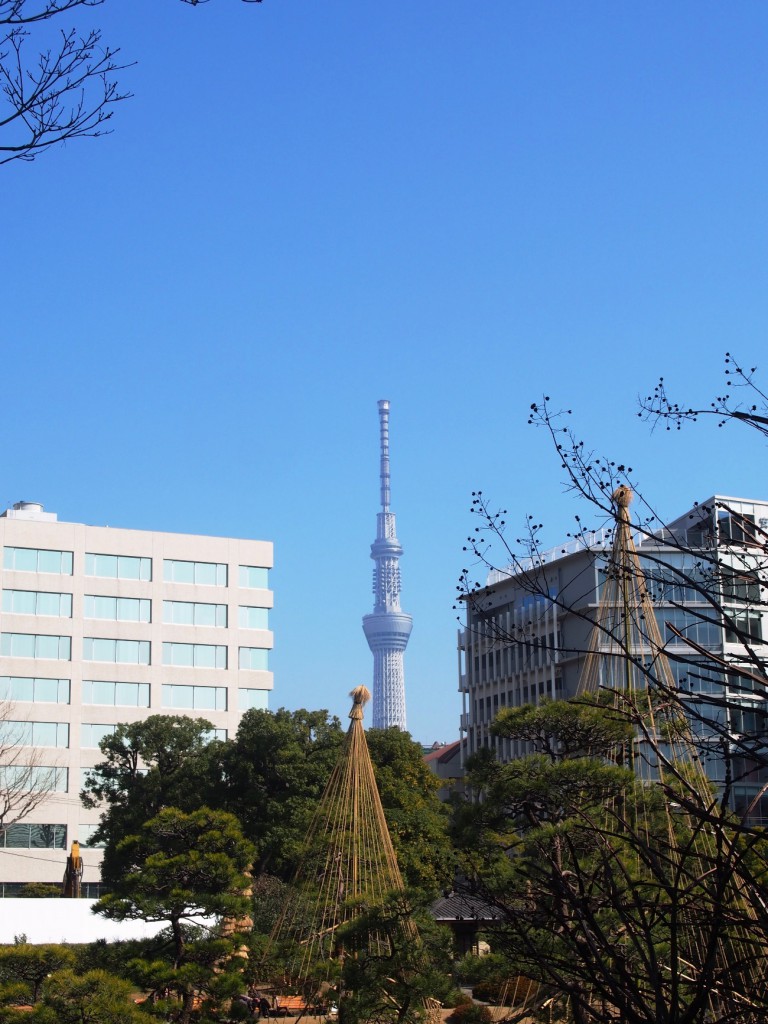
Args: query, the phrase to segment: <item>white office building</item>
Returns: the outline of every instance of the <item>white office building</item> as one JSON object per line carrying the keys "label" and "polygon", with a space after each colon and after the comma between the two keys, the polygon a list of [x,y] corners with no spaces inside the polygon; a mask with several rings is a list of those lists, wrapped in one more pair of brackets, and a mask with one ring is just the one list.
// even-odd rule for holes
{"label": "white office building", "polygon": [[268,661],[273,639],[269,626],[271,542],[121,529],[60,522],[40,505],[22,502],[0,515],[0,705],[2,734],[29,748],[29,761],[53,792],[26,818],[0,834],[0,896],[14,896],[23,883],[61,881],[67,849],[75,838],[83,844],[84,892],[97,893],[100,851],[87,845],[100,813],[83,809],[79,798],[84,772],[100,760],[99,741],[120,723],[138,721],[152,714],[183,714],[209,719],[220,739],[234,735],[244,710],[267,707],[273,680]]}

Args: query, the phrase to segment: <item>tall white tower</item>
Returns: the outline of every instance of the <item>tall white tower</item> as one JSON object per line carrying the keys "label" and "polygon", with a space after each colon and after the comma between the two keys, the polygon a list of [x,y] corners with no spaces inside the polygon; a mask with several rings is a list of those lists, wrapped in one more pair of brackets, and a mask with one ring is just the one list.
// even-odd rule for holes
{"label": "tall white tower", "polygon": [[380,424],[380,454],[381,510],[377,516],[377,537],[371,548],[371,557],[375,563],[373,578],[374,612],[363,617],[363,630],[374,657],[372,726],[377,729],[395,726],[406,730],[406,713],[403,656],[412,628],[412,617],[400,609],[400,579],[399,560],[403,552],[396,535],[395,515],[390,509],[389,416],[389,400],[380,400],[378,404]]}

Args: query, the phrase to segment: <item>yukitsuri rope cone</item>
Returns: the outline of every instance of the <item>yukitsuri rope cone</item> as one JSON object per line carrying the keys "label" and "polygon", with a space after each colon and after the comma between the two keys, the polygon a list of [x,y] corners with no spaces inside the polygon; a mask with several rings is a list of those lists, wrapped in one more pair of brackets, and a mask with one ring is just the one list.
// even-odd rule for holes
{"label": "yukitsuri rope cone", "polygon": [[[346,740],[308,831],[304,851],[282,914],[270,938],[270,953],[278,953],[283,977],[271,979],[277,988],[304,994],[307,1006],[318,1000],[328,985],[338,979],[340,963],[355,951],[345,948],[337,930],[363,913],[383,907],[392,894],[403,893],[404,886],[381,803],[363,727],[363,708],[372,695],[361,685],[350,692],[353,702]],[[367,954],[389,956],[392,940],[383,932],[373,931],[366,934],[364,944]],[[418,932],[412,919],[406,914],[399,919],[402,940],[418,943]],[[432,1015],[434,1006],[425,1006],[425,1015]]]}

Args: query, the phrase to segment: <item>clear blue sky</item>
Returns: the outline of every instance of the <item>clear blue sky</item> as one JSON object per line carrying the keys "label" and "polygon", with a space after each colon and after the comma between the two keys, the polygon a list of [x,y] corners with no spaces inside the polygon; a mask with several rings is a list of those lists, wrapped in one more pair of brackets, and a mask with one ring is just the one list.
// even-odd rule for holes
{"label": "clear blue sky", "polygon": [[534,513],[552,545],[562,540],[577,510],[542,434],[526,426],[527,408],[545,392],[574,411],[574,425],[591,445],[635,466],[644,490],[669,518],[711,492],[767,497],[764,446],[746,433],[701,426],[676,435],[650,434],[634,415],[636,399],[663,373],[674,393],[707,397],[719,389],[725,350],[760,364],[768,321],[768,6],[763,2],[554,2],[399,0],[384,4],[345,0],[216,0],[195,9],[175,0],[111,0],[84,14],[135,66],[122,76],[134,97],[118,107],[108,139],[74,142],[27,165],[0,168],[4,468],[0,501],[41,500],[63,519],[150,529],[258,537],[276,542],[274,707],[322,706],[346,715],[348,689],[372,676],[360,618],[371,609],[369,550],[378,502],[377,398],[392,401],[393,505],[403,546],[404,607],[415,617],[406,663],[409,727],[424,742],[454,738],[458,729],[454,596],[473,489],[480,488],[509,508],[513,522]]}

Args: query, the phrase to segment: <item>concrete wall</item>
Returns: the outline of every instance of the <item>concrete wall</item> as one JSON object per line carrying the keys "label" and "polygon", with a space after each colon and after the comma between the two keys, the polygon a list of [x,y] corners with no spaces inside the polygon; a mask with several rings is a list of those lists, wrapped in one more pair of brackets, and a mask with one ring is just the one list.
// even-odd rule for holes
{"label": "concrete wall", "polygon": [[95,901],[57,898],[49,899],[25,899],[7,898],[0,901],[0,945],[13,943],[15,936],[24,934],[30,943],[82,943],[105,939],[109,941],[150,937],[163,929],[163,925],[132,921],[113,922],[92,913]]}

